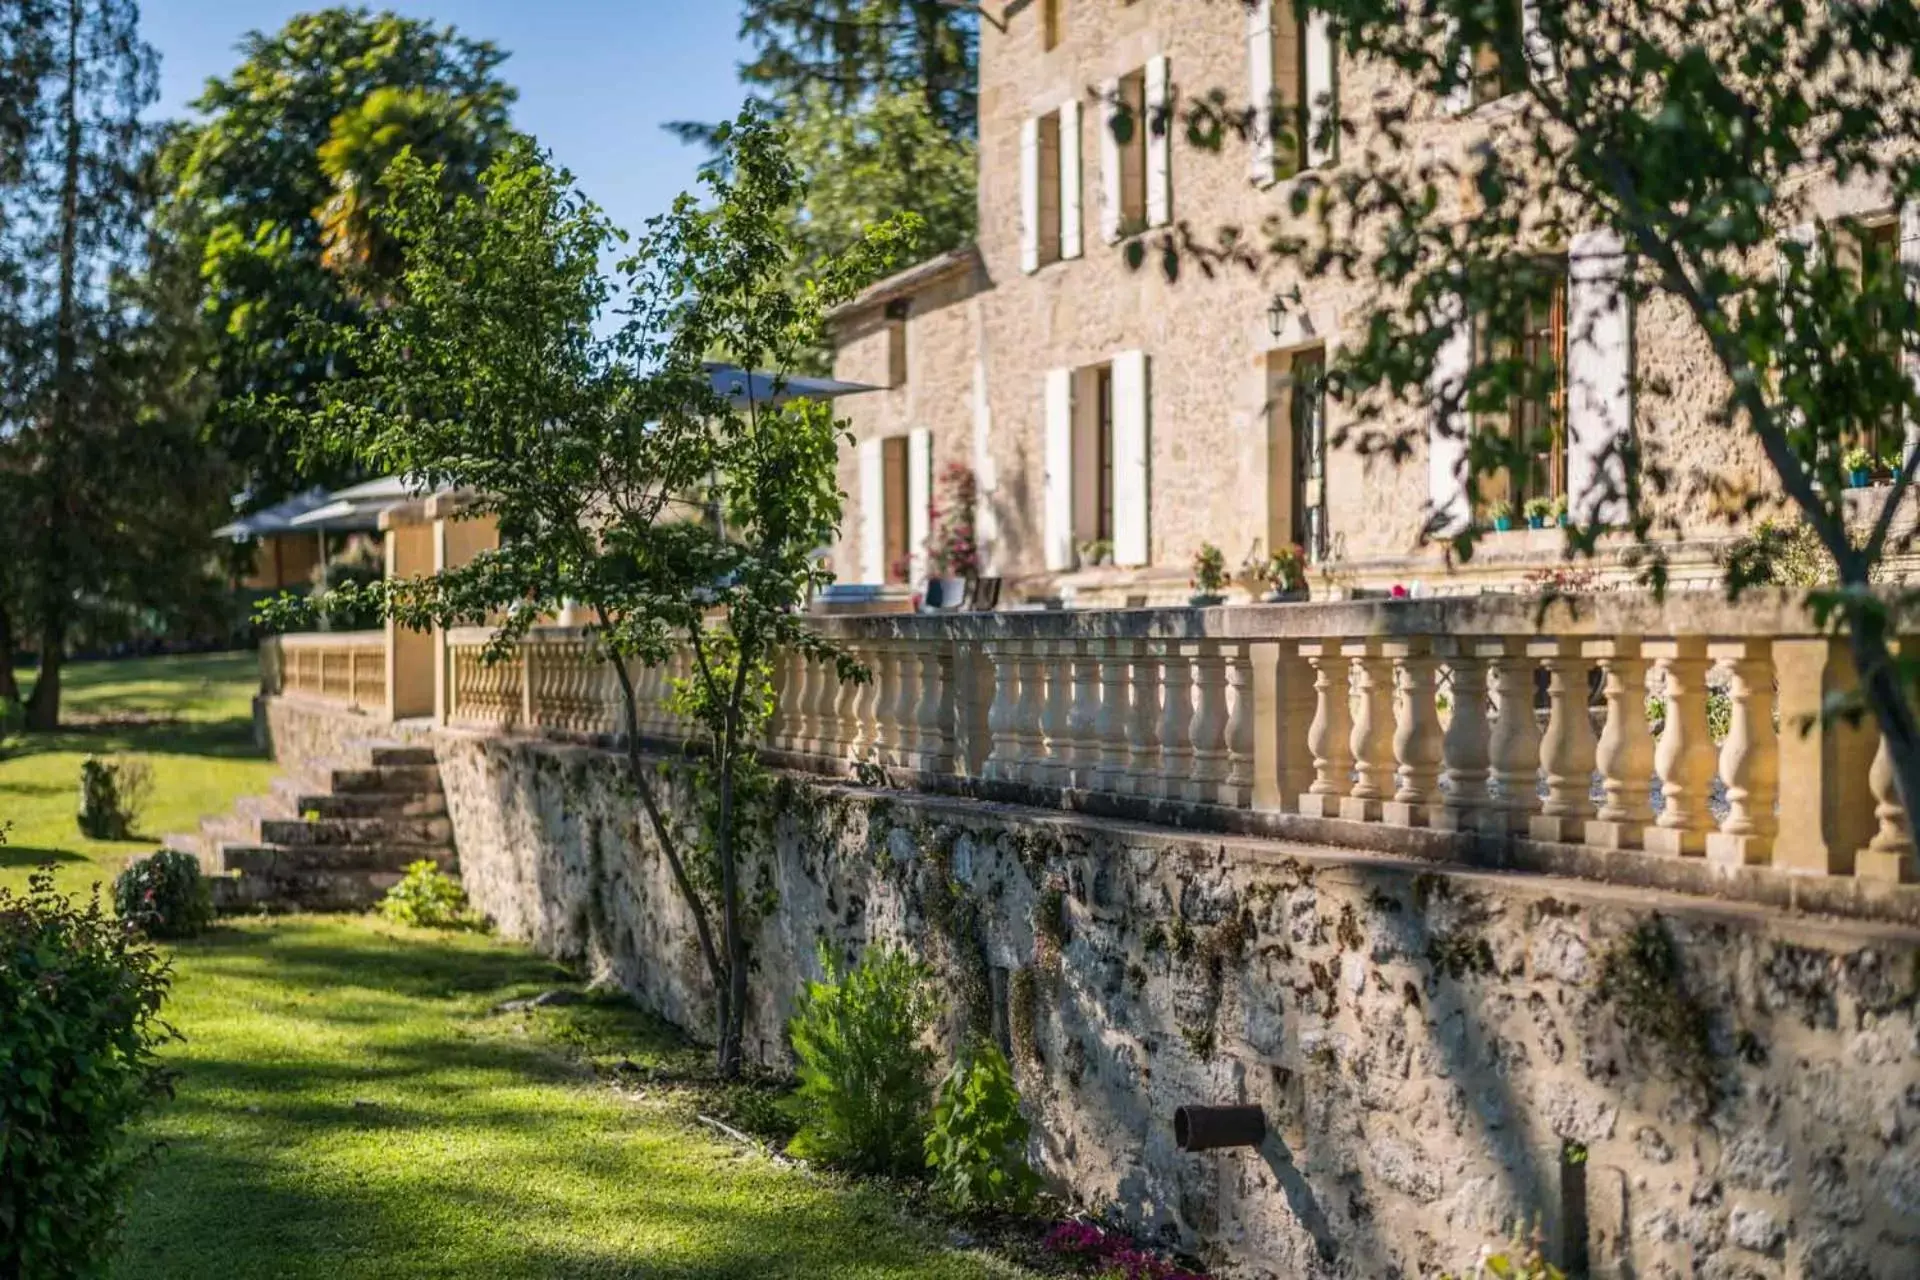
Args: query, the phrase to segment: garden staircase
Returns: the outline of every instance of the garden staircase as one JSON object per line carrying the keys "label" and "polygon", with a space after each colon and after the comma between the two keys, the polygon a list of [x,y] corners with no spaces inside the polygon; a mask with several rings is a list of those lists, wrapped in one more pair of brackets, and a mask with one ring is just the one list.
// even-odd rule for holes
{"label": "garden staircase", "polygon": [[276,778],[268,795],[242,798],[231,814],[205,820],[197,833],[168,837],[167,846],[194,854],[211,880],[215,905],[224,910],[360,911],[376,903],[414,861],[430,860],[451,871],[456,865],[451,829],[434,753],[429,747],[379,742],[353,743],[345,759],[315,762],[308,772]]}

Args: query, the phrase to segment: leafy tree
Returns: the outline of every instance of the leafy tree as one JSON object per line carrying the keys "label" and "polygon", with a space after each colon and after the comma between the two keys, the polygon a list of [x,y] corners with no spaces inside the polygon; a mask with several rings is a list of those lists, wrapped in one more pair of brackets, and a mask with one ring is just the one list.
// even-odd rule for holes
{"label": "leafy tree", "polygon": [[[456,570],[359,589],[408,625],[492,624],[491,653],[503,656],[540,619],[571,601],[586,609],[622,692],[630,782],[690,914],[716,994],[719,1070],[738,1073],[747,992],[749,904],[742,881],[739,779],[753,770],[755,743],[771,707],[770,658],[788,648],[835,661],[845,679],[866,674],[804,626],[803,602],[825,576],[809,555],[833,537],[841,511],[834,464],[844,429],[821,402],[778,403],[749,381],[729,396],[717,391],[702,356],[718,346],[779,377],[817,337],[821,313],[898,245],[906,230],[884,223],[822,272],[822,282],[799,290],[787,284],[792,248],[785,221],[799,181],[780,132],[751,108],[720,134],[728,164],[707,174],[708,207],[685,195],[647,227],[615,283],[598,266],[620,235],[524,142],[514,144],[481,176],[478,192],[446,197],[443,175],[409,153],[386,172],[392,201],[375,219],[398,244],[405,264],[393,304],[363,323],[331,326],[327,347],[353,373],[327,386],[311,411],[283,402],[261,411],[297,422],[315,451],[476,494],[474,511],[498,517],[501,547]],[[711,803],[710,838],[686,838],[663,810],[654,769],[641,754],[634,668],[661,663],[673,650],[691,651],[694,672],[677,693],[704,750]],[[599,334],[596,323],[616,296],[627,300],[618,329]]]}
{"label": "leafy tree", "polygon": [[[1519,4],[1468,0],[1300,0],[1330,18],[1346,61],[1390,65],[1418,91],[1375,98],[1366,116],[1335,121],[1342,163],[1293,180],[1285,213],[1262,228],[1223,227],[1215,237],[1183,227],[1127,250],[1136,266],[1151,256],[1174,275],[1183,256],[1282,272],[1301,282],[1354,275],[1376,281],[1328,371],[1329,394],[1349,404],[1351,423],[1335,442],[1398,459],[1413,457],[1434,420],[1470,504],[1494,475],[1519,471],[1541,440],[1511,440],[1473,426],[1557,375],[1511,346],[1484,343],[1470,367],[1454,373],[1446,356],[1470,333],[1511,332],[1544,281],[1540,255],[1587,231],[1609,234],[1617,252],[1596,262],[1618,280],[1617,305],[1657,309],[1687,330],[1703,361],[1689,395],[1706,388],[1728,447],[1696,465],[1659,454],[1657,441],[1625,433],[1598,464],[1608,488],[1568,533],[1571,552],[1589,554],[1607,529],[1624,529],[1638,542],[1646,582],[1666,584],[1658,542],[1678,504],[1713,504],[1736,520],[1783,508],[1808,526],[1834,567],[1833,584],[1808,591],[1815,614],[1847,637],[1863,694],[1833,711],[1876,716],[1910,813],[1920,804],[1920,729],[1906,691],[1920,673],[1918,656],[1896,657],[1888,645],[1914,598],[1869,591],[1876,567],[1897,543],[1895,516],[1909,501],[1920,448],[1910,430],[1891,486],[1847,498],[1840,462],[1847,449],[1875,436],[1897,439],[1920,412],[1911,366],[1920,353],[1915,275],[1893,247],[1844,220],[1820,219],[1811,197],[1819,176],[1876,190],[1910,217],[1920,193],[1920,100],[1909,92],[1912,50],[1920,47],[1920,10],[1911,5],[1748,5],[1719,0],[1636,0],[1603,8],[1541,3],[1530,27]],[[1170,125],[1200,148],[1224,147],[1260,123],[1261,110],[1232,109],[1225,90],[1189,92]],[[1432,146],[1415,124],[1443,116],[1440,104],[1488,91],[1518,91],[1480,123],[1470,146]],[[1468,557],[1479,534],[1461,509],[1435,511],[1428,532]],[[1717,463],[1736,447],[1763,457],[1771,483],[1746,488]],[[1648,377],[1635,384],[1640,429],[1672,388]],[[1737,592],[1770,557],[1736,557],[1730,584]],[[1437,412],[1408,412],[1433,398],[1436,370],[1444,371]],[[1305,284],[1283,288],[1282,304],[1297,304]]]}
{"label": "leafy tree", "polygon": [[909,94],[920,99],[926,117],[952,138],[971,138],[977,134],[978,13],[974,5],[935,0],[750,0],[744,7],[740,33],[755,49],[755,57],[740,68],[743,81],[763,89],[768,100],[786,103],[823,92],[831,109],[859,110],[870,98]]}
{"label": "leafy tree", "polygon": [[[206,119],[181,131],[166,155],[175,194],[167,213],[178,234],[199,246],[208,324],[217,336],[212,362],[226,405],[254,396],[306,400],[337,368],[294,339],[302,317],[316,315],[337,323],[354,323],[390,293],[400,266],[374,215],[384,198],[379,177],[404,145],[440,168],[448,189],[469,189],[505,136],[514,92],[496,75],[505,55],[490,43],[468,39],[454,29],[396,15],[336,7],[294,17],[278,33],[251,33],[242,44],[242,63],[227,77],[211,80],[194,106]],[[294,441],[275,436],[260,416],[219,414],[212,423],[212,439],[246,469],[253,501],[267,504],[311,480],[296,471]]]}

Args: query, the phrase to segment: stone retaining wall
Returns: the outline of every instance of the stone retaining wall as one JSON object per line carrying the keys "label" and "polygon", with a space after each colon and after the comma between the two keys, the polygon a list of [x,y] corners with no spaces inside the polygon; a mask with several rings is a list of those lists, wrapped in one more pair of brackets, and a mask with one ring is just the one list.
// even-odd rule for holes
{"label": "stone retaining wall", "polygon": [[[785,780],[761,866],[779,904],[758,929],[749,1048],[771,1063],[785,1059],[783,1023],[820,942],[849,953],[871,938],[907,939],[939,970],[950,997],[947,1044],[972,1024],[1009,1044],[1035,1127],[1035,1158],[1056,1183],[1086,1201],[1111,1203],[1149,1232],[1199,1248],[1231,1275],[1379,1280],[1469,1269],[1483,1247],[1536,1224],[1552,1253],[1602,1276],[1731,1280],[1903,1280],[1920,1270],[1920,933],[1543,877],[1465,870],[1281,842],[1180,833],[990,804]],[[663,861],[640,829],[619,761],[599,749],[445,732],[435,739],[468,892],[507,934],[605,975],[697,1035],[708,1021],[708,984]],[[1191,1102],[1253,1102],[1265,1109],[1272,1132],[1260,1150],[1187,1156],[1173,1149],[1172,1110]],[[685,813],[684,771],[661,777],[675,812]]]}

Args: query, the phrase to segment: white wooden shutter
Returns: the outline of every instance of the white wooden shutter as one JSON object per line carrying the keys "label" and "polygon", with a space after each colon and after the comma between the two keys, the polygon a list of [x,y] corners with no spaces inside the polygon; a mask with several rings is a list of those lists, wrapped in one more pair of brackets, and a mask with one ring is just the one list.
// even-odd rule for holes
{"label": "white wooden shutter", "polygon": [[1306,106],[1306,136],[1301,141],[1308,166],[1320,166],[1334,162],[1337,152],[1337,133],[1329,126],[1337,116],[1337,50],[1329,16],[1326,12],[1316,9],[1310,13],[1306,26],[1305,82],[1302,89]]}
{"label": "white wooden shutter", "polygon": [[1276,180],[1275,106],[1274,95],[1275,71],[1273,31],[1275,0],[1255,0],[1247,15],[1247,38],[1250,101],[1254,112],[1250,152],[1249,179],[1262,186]]}
{"label": "white wooden shutter", "polygon": [[[1120,143],[1115,133],[1115,122],[1119,114],[1120,81],[1116,79],[1104,82],[1100,89],[1101,103],[1099,128],[1101,165],[1100,218],[1102,240],[1109,245],[1119,242],[1122,216],[1122,167]],[[1140,128],[1140,122],[1136,119],[1133,127]]]}
{"label": "white wooden shutter", "polygon": [[1078,99],[1069,99],[1059,109],[1059,204],[1060,208],[1059,251],[1061,259],[1077,259],[1083,252],[1082,142],[1082,107]]}
{"label": "white wooden shutter", "polygon": [[1040,215],[1041,193],[1040,170],[1040,121],[1036,118],[1029,118],[1022,124],[1021,145],[1021,266],[1024,272],[1031,273],[1038,270],[1040,263]]}
{"label": "white wooden shutter", "polygon": [[1540,11],[1543,3],[1549,3],[1553,0],[1522,0],[1523,51],[1528,64],[1530,77],[1549,83],[1558,77],[1557,52],[1547,32],[1542,28]]}
{"label": "white wooden shutter", "polygon": [[875,438],[860,442],[858,452],[860,508],[859,517],[861,555],[860,581],[869,585],[886,582],[885,547],[885,484],[882,440]]}
{"label": "white wooden shutter", "polygon": [[930,532],[932,469],[931,430],[917,427],[908,436],[908,493],[909,548],[912,564],[910,579],[916,583],[928,577],[927,551]]}
{"label": "white wooden shutter", "polygon": [[1047,374],[1045,389],[1044,424],[1044,547],[1046,568],[1056,571],[1071,569],[1074,564],[1073,492],[1073,378],[1071,369],[1055,369]]}
{"label": "white wooden shutter", "polygon": [[1172,102],[1169,58],[1163,55],[1149,60],[1145,70],[1146,119],[1147,211],[1149,225],[1162,226],[1172,221],[1171,161],[1172,142],[1175,125],[1171,109]]}
{"label": "white wooden shutter", "polygon": [[1467,472],[1468,418],[1460,403],[1472,367],[1473,349],[1471,328],[1456,298],[1451,315],[1445,317],[1455,326],[1437,353],[1429,380],[1430,410],[1429,440],[1430,528],[1439,536],[1449,536],[1465,529],[1471,520]]}
{"label": "white wooden shutter", "polygon": [[1140,566],[1150,563],[1150,388],[1148,358],[1142,351],[1126,351],[1114,356],[1111,367],[1113,408],[1112,437],[1114,563],[1123,566]]}
{"label": "white wooden shutter", "polygon": [[1575,524],[1621,525],[1627,520],[1627,480],[1625,451],[1630,443],[1633,424],[1633,320],[1631,299],[1624,286],[1629,265],[1621,237],[1604,228],[1574,236],[1569,251],[1567,348],[1568,434],[1567,478],[1570,516]]}
{"label": "white wooden shutter", "polygon": [[[1920,297],[1920,201],[1911,201],[1902,207],[1900,214],[1900,265],[1905,277],[1907,294],[1911,298]],[[1903,447],[1905,455],[1911,455],[1920,444],[1920,423],[1910,417],[1905,426]],[[1920,385],[1920,361],[1909,355],[1908,360],[1909,376]]]}

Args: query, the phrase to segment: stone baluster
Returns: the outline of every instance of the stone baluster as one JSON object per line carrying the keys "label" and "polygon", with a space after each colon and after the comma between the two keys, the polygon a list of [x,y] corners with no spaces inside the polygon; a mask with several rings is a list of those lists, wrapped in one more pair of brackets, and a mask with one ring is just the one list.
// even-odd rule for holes
{"label": "stone baluster", "polygon": [[846,732],[847,757],[851,765],[865,763],[871,758],[877,745],[873,733],[872,711],[879,693],[879,672],[876,652],[869,646],[863,645],[854,652],[866,673],[866,680],[853,685]]}
{"label": "stone baluster", "polygon": [[1129,652],[1132,642],[1125,640],[1107,640],[1096,643],[1101,683],[1100,707],[1094,728],[1098,751],[1092,782],[1093,789],[1112,794],[1124,791],[1128,768],[1128,732],[1131,721]]}
{"label": "stone baluster", "polygon": [[1035,779],[1036,785],[1063,790],[1071,787],[1073,760],[1071,717],[1073,688],[1071,662],[1072,646],[1070,642],[1040,642],[1035,647],[1045,685],[1045,700],[1041,721],[1043,749]]}
{"label": "stone baluster", "polygon": [[1162,711],[1160,692],[1162,664],[1151,643],[1143,641],[1129,642],[1133,659],[1126,731],[1127,770],[1123,788],[1128,795],[1147,797],[1154,796],[1161,766],[1159,728]]}
{"label": "stone baluster", "polygon": [[923,772],[943,774],[952,771],[955,757],[953,732],[954,712],[953,650],[942,642],[927,642],[920,646],[918,655],[920,692],[915,720],[916,740],[919,759],[918,766]]}
{"label": "stone baluster", "polygon": [[1190,802],[1218,805],[1228,770],[1226,724],[1228,715],[1225,664],[1219,640],[1201,640],[1194,644],[1193,669],[1194,707],[1189,729],[1192,763],[1185,795]]}
{"label": "stone baluster", "polygon": [[896,681],[891,712],[895,764],[902,768],[918,769],[923,747],[920,734],[919,709],[922,687],[919,659],[924,641],[900,641],[893,646],[896,670]]}
{"label": "stone baluster", "polygon": [[1099,756],[1098,725],[1100,714],[1100,663],[1097,643],[1082,640],[1069,643],[1072,652],[1067,761],[1069,772],[1066,786],[1084,791],[1092,787]]}
{"label": "stone baluster", "polygon": [[987,717],[988,746],[983,771],[983,780],[992,783],[1008,781],[1016,749],[1014,722],[1019,691],[1018,675],[1014,647],[1005,641],[989,640],[982,645],[987,668],[986,678],[992,682]]}
{"label": "stone baluster", "polygon": [[837,668],[833,660],[828,658],[815,658],[810,661],[811,674],[808,685],[811,697],[810,730],[803,748],[808,755],[817,758],[831,758],[837,756],[840,746],[839,719],[837,708],[839,685]]}
{"label": "stone baluster", "polygon": [[1855,875],[1862,879],[1908,885],[1920,880],[1920,862],[1916,862],[1916,846],[1907,813],[1902,804],[1891,752],[1883,735],[1880,740],[1868,776],[1868,783],[1875,802],[1873,813],[1877,829],[1867,846],[1855,855]]}
{"label": "stone baluster", "polygon": [[1227,753],[1226,772],[1219,794],[1219,803],[1231,808],[1246,808],[1252,805],[1255,761],[1255,732],[1256,716],[1254,671],[1250,645],[1245,642],[1231,642],[1225,646],[1224,656],[1227,709],[1224,738]]}
{"label": "stone baluster", "polygon": [[1494,807],[1489,788],[1492,722],[1488,712],[1488,673],[1486,661],[1469,641],[1452,642],[1447,660],[1451,675],[1451,715],[1442,739],[1443,764],[1441,804],[1432,811],[1431,822],[1436,828],[1453,831],[1474,830]]}
{"label": "stone baluster", "polygon": [[1645,829],[1654,820],[1649,798],[1654,759],[1654,740],[1645,714],[1648,665],[1640,637],[1623,636],[1616,639],[1588,642],[1583,647],[1584,655],[1599,662],[1606,710],[1605,724],[1596,748],[1595,765],[1602,778],[1603,797],[1595,817],[1584,824],[1584,839],[1587,844],[1608,848],[1634,848],[1643,845]]}
{"label": "stone baluster", "polygon": [[1160,655],[1162,698],[1159,732],[1161,768],[1154,792],[1156,798],[1175,800],[1184,798],[1188,777],[1193,765],[1191,727],[1194,710],[1191,647],[1182,641],[1167,641]]}
{"label": "stone baluster", "polygon": [[1548,790],[1540,811],[1529,820],[1529,834],[1538,841],[1578,842],[1584,839],[1587,820],[1595,813],[1591,796],[1596,753],[1589,709],[1589,664],[1583,655],[1580,642],[1571,638],[1537,641],[1530,647],[1546,669],[1549,719],[1540,747],[1540,764]]}
{"label": "stone baluster", "polygon": [[1395,791],[1392,707],[1394,668],[1376,639],[1345,644],[1342,652],[1350,660],[1354,711],[1350,741],[1355,779],[1340,806],[1340,816],[1351,821],[1378,821],[1382,815],[1382,805]]}
{"label": "stone baluster", "polygon": [[1646,652],[1654,657],[1663,680],[1666,703],[1665,724],[1655,751],[1655,770],[1661,781],[1663,804],[1656,825],[1643,833],[1647,851],[1671,855],[1703,855],[1706,835],[1711,826],[1707,800],[1716,766],[1706,707],[1708,662],[1704,638],[1690,637],[1646,645]]}
{"label": "stone baluster", "polygon": [[787,749],[792,720],[787,699],[795,692],[791,668],[792,654],[778,650],[769,665],[771,708],[765,728],[767,745],[775,751],[783,751]]}
{"label": "stone baluster", "polygon": [[1391,801],[1382,804],[1383,821],[1400,826],[1428,826],[1440,804],[1439,775],[1443,760],[1443,736],[1436,704],[1436,675],[1439,662],[1427,637],[1387,643],[1382,652],[1394,664],[1394,732],[1391,745],[1398,768],[1398,786]]}
{"label": "stone baluster", "polygon": [[1341,801],[1348,789],[1353,765],[1351,750],[1352,713],[1350,695],[1350,665],[1338,640],[1318,640],[1301,643],[1300,654],[1314,674],[1315,711],[1307,733],[1307,745],[1313,764],[1313,781],[1298,801],[1300,814],[1322,818],[1339,816]]}
{"label": "stone baluster", "polygon": [[1045,716],[1048,702],[1046,659],[1043,643],[1035,641],[1022,641],[1015,644],[1019,691],[1016,715],[1012,735],[1017,745],[1013,770],[1007,780],[1030,787],[1045,786],[1047,781]]}
{"label": "stone baluster", "polygon": [[1485,646],[1479,651],[1488,658],[1490,679],[1498,712],[1491,735],[1489,752],[1491,776],[1499,792],[1499,808],[1484,815],[1481,824],[1482,830],[1527,832],[1530,817],[1537,805],[1540,735],[1534,708],[1535,683],[1533,662],[1526,656],[1524,643],[1514,639]]}
{"label": "stone baluster", "polygon": [[1729,726],[1719,757],[1719,773],[1724,785],[1728,811],[1716,831],[1706,837],[1706,853],[1711,861],[1736,865],[1770,865],[1778,823],[1775,810],[1779,784],[1779,752],[1774,720],[1775,693],[1770,644],[1765,640],[1710,646],[1708,655],[1721,660],[1728,674]]}
{"label": "stone baluster", "polygon": [[788,663],[789,679],[783,704],[786,709],[787,730],[785,748],[790,754],[801,755],[806,752],[808,742],[814,735],[815,730],[812,719],[814,693],[812,687],[815,676],[812,663],[806,655],[796,650],[789,654]]}

